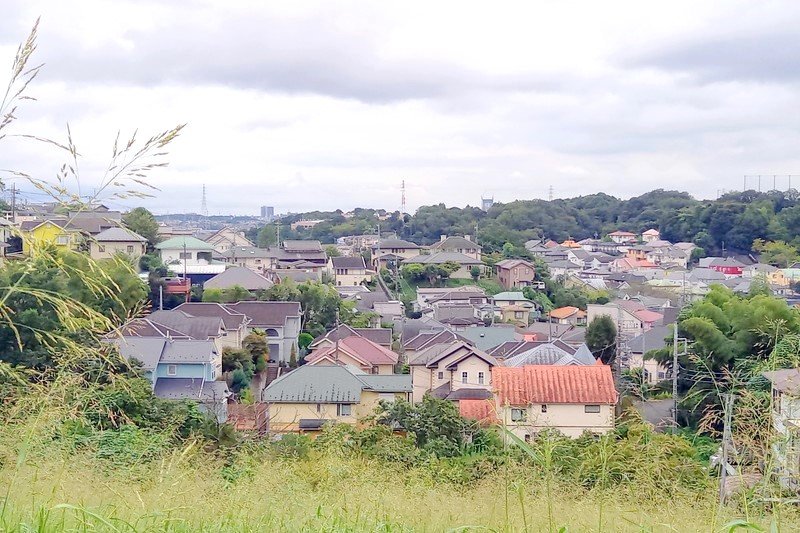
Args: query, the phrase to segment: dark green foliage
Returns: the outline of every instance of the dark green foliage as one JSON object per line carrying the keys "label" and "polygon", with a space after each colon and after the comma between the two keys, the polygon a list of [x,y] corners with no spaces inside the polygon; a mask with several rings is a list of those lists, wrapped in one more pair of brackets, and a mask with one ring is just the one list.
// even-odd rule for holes
{"label": "dark green foliage", "polygon": [[301,350],[307,350],[309,345],[313,342],[314,337],[310,333],[304,332],[299,335],[298,340],[298,344]]}
{"label": "dark green foliage", "polygon": [[614,359],[616,355],[616,336],[617,332],[613,320],[608,315],[603,315],[593,319],[588,325],[586,331],[585,338],[587,346],[592,352],[595,357],[601,359],[603,363],[610,364]]}
{"label": "dark green foliage", "polygon": [[148,249],[152,250],[154,245],[159,242],[158,231],[158,224],[153,215],[150,211],[142,207],[136,207],[123,216],[123,222],[128,229],[140,235],[148,240]]}

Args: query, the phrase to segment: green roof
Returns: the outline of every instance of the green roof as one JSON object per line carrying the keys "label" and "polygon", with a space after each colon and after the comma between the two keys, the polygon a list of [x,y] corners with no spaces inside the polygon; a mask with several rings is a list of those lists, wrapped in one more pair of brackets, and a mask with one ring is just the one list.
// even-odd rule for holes
{"label": "green roof", "polygon": [[499,300],[502,301],[528,301],[522,292],[512,291],[505,291],[492,296],[495,301]]}
{"label": "green roof", "polygon": [[214,250],[214,248],[211,244],[191,236],[176,236],[159,243],[154,247],[157,249],[180,249],[184,248],[195,250]]}

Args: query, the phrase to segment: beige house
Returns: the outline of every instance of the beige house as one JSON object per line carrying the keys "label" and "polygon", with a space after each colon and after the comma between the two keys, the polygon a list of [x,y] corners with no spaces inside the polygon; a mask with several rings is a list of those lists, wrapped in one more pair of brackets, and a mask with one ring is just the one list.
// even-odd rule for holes
{"label": "beige house", "polygon": [[436,397],[453,400],[468,399],[485,399],[491,395],[492,385],[491,371],[498,363],[494,357],[462,341],[455,341],[444,344],[435,344],[416,354],[414,358],[409,360],[412,385],[412,398],[415,403],[421,401],[427,392]]}
{"label": "beige house", "polygon": [[89,250],[91,258],[96,260],[112,258],[119,255],[125,255],[136,260],[146,253],[147,239],[140,235],[127,229],[119,227],[114,227],[104,230],[89,240]]}
{"label": "beige house", "polygon": [[271,265],[272,255],[269,249],[254,247],[256,246],[233,246],[219,254],[224,257],[226,262],[239,267],[244,267],[259,273],[263,273]]}
{"label": "beige house", "polygon": [[481,262],[481,256],[482,248],[472,240],[470,234],[463,237],[449,237],[445,235],[440,235],[440,241],[430,246],[432,253],[441,252],[447,252],[464,255]]}
{"label": "beige house", "polygon": [[497,417],[502,425],[521,439],[527,441],[544,429],[554,429],[569,437],[576,438],[587,432],[602,434],[613,430],[615,418],[614,410],[618,397],[609,365],[598,364],[589,366],[571,365],[567,366],[533,365],[518,367],[495,367],[492,372]]}
{"label": "beige house", "polygon": [[412,242],[407,241],[400,239],[393,238],[382,240],[376,243],[371,247],[373,267],[377,270],[381,268],[396,267],[398,263],[416,256],[419,254],[420,246]]}
{"label": "beige house", "polygon": [[338,340],[334,340],[332,344],[325,342],[318,348],[312,351],[305,359],[307,365],[342,365],[357,368],[368,374],[389,375],[394,373],[394,369],[400,356],[388,348],[380,345],[360,335],[353,335]]}
{"label": "beige house", "polygon": [[268,405],[269,431],[273,433],[302,432],[317,433],[327,423],[356,424],[360,419],[373,414],[380,401],[408,400],[411,389],[411,378],[408,374],[392,375],[369,375],[351,367],[336,365],[305,365],[287,373],[270,383],[262,392],[262,399]]}
{"label": "beige house", "polygon": [[224,227],[202,240],[212,245],[215,250],[221,254],[234,247],[243,246],[252,248],[255,244],[245,237],[243,232],[237,231],[230,227]]}
{"label": "beige house", "polygon": [[371,281],[372,277],[372,273],[367,270],[365,262],[361,255],[349,257],[329,257],[327,269],[329,273],[333,278],[336,286],[354,286]]}

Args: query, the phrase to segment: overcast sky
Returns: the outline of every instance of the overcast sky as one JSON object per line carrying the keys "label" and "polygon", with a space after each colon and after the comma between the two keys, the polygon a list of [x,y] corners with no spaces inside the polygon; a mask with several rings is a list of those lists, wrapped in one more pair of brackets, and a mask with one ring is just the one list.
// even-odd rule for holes
{"label": "overcast sky", "polygon": [[[38,60],[47,64],[31,92],[39,101],[24,104],[15,132],[63,137],[68,122],[81,154],[83,188],[90,187],[108,158],[116,131],[152,133],[186,122],[189,126],[171,149],[169,168],[150,177],[163,192],[144,203],[158,213],[200,211],[201,185],[206,183],[209,213],[256,214],[260,205],[274,205],[277,212],[361,207],[400,208],[400,182],[405,178],[408,208],[439,202],[457,206],[478,205],[483,194],[501,201],[547,197],[551,185],[557,198],[599,192],[630,198],[654,188],[683,189],[699,197],[715,197],[720,189],[741,189],[744,174],[798,174],[795,185],[800,186],[800,35],[800,2],[641,2],[370,2],[267,2],[262,0],[76,1],[3,0],[0,16],[0,62],[11,63],[17,43],[23,40],[36,17],[41,16]],[[0,143],[0,167],[30,171],[41,177],[54,176],[62,156],[42,146],[12,141]],[[787,178],[778,178],[778,188],[787,188]],[[136,206],[132,199],[117,207]]]}

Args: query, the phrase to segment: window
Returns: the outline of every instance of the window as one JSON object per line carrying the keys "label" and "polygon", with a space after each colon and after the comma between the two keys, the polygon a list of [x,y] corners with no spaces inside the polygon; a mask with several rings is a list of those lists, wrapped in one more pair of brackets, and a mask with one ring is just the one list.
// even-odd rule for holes
{"label": "window", "polygon": [[438,379],[441,380],[444,378],[444,373],[440,371],[439,373],[438,371]]}
{"label": "window", "polygon": [[483,385],[484,383],[484,372],[478,372],[478,383],[479,385]]}
{"label": "window", "polygon": [[211,379],[214,380],[216,379],[216,369],[212,367],[211,372]]}
{"label": "window", "polygon": [[548,407],[546,404],[542,404],[544,405],[541,405],[541,412],[543,413],[547,413]]}
{"label": "window", "polygon": [[461,375],[461,379],[463,384],[467,384],[468,382],[468,372],[462,372]]}
{"label": "window", "polygon": [[337,416],[343,417],[350,416],[351,416],[352,410],[352,405],[350,404],[338,404],[337,407]]}
{"label": "window", "polygon": [[321,412],[321,404],[317,403],[316,406],[316,412],[319,413]]}
{"label": "window", "polygon": [[526,443],[530,443],[531,441],[531,435],[529,434],[525,434],[524,436],[524,440]]}
{"label": "window", "polygon": [[585,413],[600,413],[600,405],[585,405]]}
{"label": "window", "polygon": [[101,245],[98,245],[98,251],[101,253],[105,252],[105,246]]}
{"label": "window", "polygon": [[172,376],[176,375],[177,373],[177,366],[175,365],[168,365],[167,368],[167,375]]}
{"label": "window", "polygon": [[70,239],[69,235],[58,235],[56,238],[56,244],[61,245],[67,245],[70,243]]}
{"label": "window", "polygon": [[128,245],[127,248],[127,253],[130,254],[134,253],[134,246],[132,245]]}
{"label": "window", "polygon": [[373,366],[371,369],[371,373],[376,375],[379,374],[379,368],[377,366]]}
{"label": "window", "polygon": [[190,252],[185,252],[187,253],[181,252],[179,254],[179,258],[182,259],[191,259],[192,257],[192,253]]}
{"label": "window", "polygon": [[518,408],[511,408],[511,420],[514,422],[523,422],[527,420],[527,414],[526,409]]}

